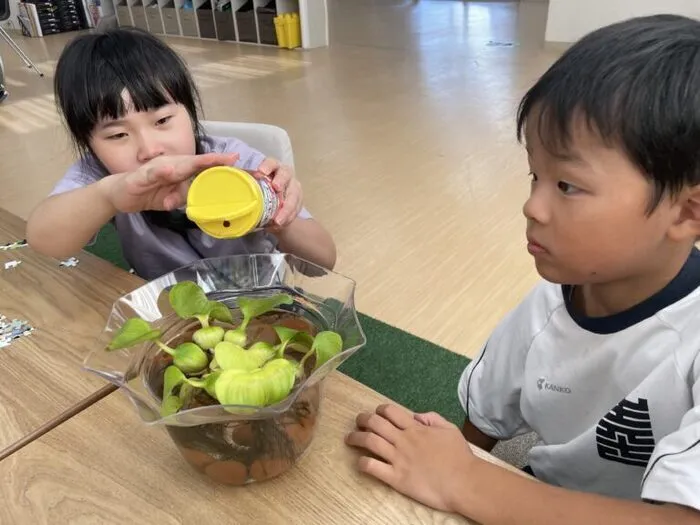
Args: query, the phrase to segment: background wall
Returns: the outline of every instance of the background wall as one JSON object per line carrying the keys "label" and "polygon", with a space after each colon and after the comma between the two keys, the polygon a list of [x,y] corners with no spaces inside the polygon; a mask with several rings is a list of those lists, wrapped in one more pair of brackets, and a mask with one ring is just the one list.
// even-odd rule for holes
{"label": "background wall", "polygon": [[632,17],[663,13],[678,14],[694,17],[700,19],[700,0],[554,0],[550,0],[545,39],[550,42],[574,42],[587,33],[600,27]]}

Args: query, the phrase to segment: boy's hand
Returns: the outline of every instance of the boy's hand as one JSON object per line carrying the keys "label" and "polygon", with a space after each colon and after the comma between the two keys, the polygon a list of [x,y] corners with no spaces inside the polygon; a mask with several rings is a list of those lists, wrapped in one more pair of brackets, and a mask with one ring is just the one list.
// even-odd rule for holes
{"label": "boy's hand", "polygon": [[294,171],[292,167],[283,165],[277,160],[267,157],[253,174],[257,178],[261,178],[266,177],[271,180],[272,184],[280,199],[281,204],[278,212],[274,219],[274,225],[272,229],[284,228],[292,223],[301,211],[303,198],[301,184],[295,176]]}
{"label": "boy's hand", "polygon": [[360,470],[382,481],[401,493],[436,509],[454,513],[459,494],[452,495],[457,487],[464,486],[459,480],[470,477],[473,462],[477,461],[459,428],[434,413],[416,415],[396,405],[382,405],[377,408],[375,413],[360,413],[356,420],[358,430],[351,432],[346,438],[346,444],[364,449],[371,454],[360,457],[358,466]]}
{"label": "boy's hand", "polygon": [[239,154],[229,154],[209,153],[204,155],[164,156],[154,158],[133,172],[108,176],[102,180],[105,198],[112,204],[116,211],[128,213],[150,210],[173,210],[186,204],[187,193],[191,179],[206,168],[222,165],[233,165],[239,158]]}

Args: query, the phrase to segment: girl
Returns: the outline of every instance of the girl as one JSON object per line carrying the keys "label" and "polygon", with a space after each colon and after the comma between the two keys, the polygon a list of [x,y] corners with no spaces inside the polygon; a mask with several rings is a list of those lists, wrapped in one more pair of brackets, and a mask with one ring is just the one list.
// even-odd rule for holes
{"label": "girl", "polygon": [[[78,37],[65,48],[57,64],[54,87],[57,103],[80,156],[54,188],[53,192],[32,213],[27,225],[27,241],[37,251],[56,258],[66,257],[83,248],[111,220],[117,229],[125,258],[142,278],[151,279],[200,259],[234,254],[265,253],[280,250],[332,269],[335,263],[335,245],[330,235],[302,206],[301,186],[292,171],[236,139],[206,136],[199,123],[199,97],[192,78],[181,58],[159,39],[144,31],[122,28]],[[217,165],[235,165],[258,177],[269,176],[284,202],[271,228],[231,240],[219,240],[206,235],[187,219],[183,209],[190,180],[202,170]]]}

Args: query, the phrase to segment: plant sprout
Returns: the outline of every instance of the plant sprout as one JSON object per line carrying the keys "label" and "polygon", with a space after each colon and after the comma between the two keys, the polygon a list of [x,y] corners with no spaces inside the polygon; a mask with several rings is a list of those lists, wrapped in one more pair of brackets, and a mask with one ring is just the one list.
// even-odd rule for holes
{"label": "plant sprout", "polygon": [[[161,415],[165,417],[175,414],[203,395],[212,401],[225,406],[232,412],[245,412],[281,402],[291,393],[298,380],[303,378],[307,360],[315,355],[314,369],[320,367],[342,350],[343,342],[340,335],[331,331],[322,331],[313,336],[309,333],[280,326],[273,327],[279,341],[274,345],[264,341],[249,341],[247,330],[252,320],[276,310],[281,306],[294,304],[292,297],[286,293],[263,298],[239,297],[237,302],[242,318],[238,327],[225,329],[234,325],[232,311],[223,303],[209,300],[203,290],[192,281],[184,281],[175,285],[169,292],[169,301],[176,314],[183,319],[197,319],[202,326],[193,333],[192,340],[171,348],[161,340],[162,333],[141,318],[131,318],[120,328],[107,348],[113,350],[128,348],[141,343],[152,342],[172,358],[172,364],[164,368]],[[303,355],[298,362],[285,356],[289,350]]]}
{"label": "plant sprout", "polygon": [[210,350],[223,340],[225,330],[220,326],[210,326],[210,319],[228,323],[233,323],[231,312],[223,303],[208,300],[202,289],[193,282],[185,281],[174,286],[169,293],[169,301],[176,314],[183,319],[192,318],[198,319],[202,327],[194,333],[193,340],[197,345],[204,349]]}
{"label": "plant sprout", "polygon": [[280,306],[293,304],[293,299],[287,294],[280,294],[266,298],[254,298],[240,297],[238,303],[243,319],[239,327],[234,330],[227,331],[224,340],[241,346],[245,346],[247,342],[246,328],[252,319],[275,309]]}

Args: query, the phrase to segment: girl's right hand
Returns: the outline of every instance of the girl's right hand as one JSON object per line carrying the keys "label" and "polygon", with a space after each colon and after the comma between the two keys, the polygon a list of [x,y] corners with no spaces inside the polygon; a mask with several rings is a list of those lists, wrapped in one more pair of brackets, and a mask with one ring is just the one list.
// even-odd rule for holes
{"label": "girl's right hand", "polygon": [[112,175],[102,179],[105,197],[118,212],[131,213],[149,210],[172,210],[185,205],[191,179],[206,168],[223,165],[232,166],[240,159],[238,154],[209,153],[200,155],[170,156],[157,157],[146,163],[134,172]]}

